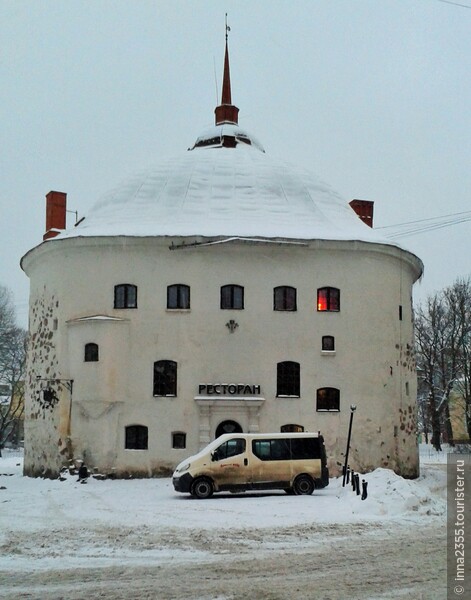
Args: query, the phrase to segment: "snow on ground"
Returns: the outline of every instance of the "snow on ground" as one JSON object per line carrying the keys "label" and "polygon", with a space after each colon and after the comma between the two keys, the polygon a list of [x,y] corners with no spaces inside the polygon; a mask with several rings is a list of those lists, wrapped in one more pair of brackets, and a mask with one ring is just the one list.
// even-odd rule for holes
{"label": "snow on ground", "polygon": [[[342,478],[332,479],[328,488],[315,491],[314,496],[289,496],[281,492],[233,494],[215,494],[210,500],[199,500],[174,492],[171,479],[100,480],[90,478],[86,484],[79,483],[76,476],[67,476],[64,481],[22,477],[22,457],[6,455],[0,459],[0,574],[9,570],[49,569],[80,563],[80,567],[117,564],[124,559],[141,564],[170,560],[182,562],[200,560],[211,551],[202,544],[201,551],[173,545],[170,539],[191,536],[196,539],[203,532],[225,533],[242,536],[249,531],[252,542],[272,549],[277,542],[273,533],[277,528],[316,527],[317,535],[328,537],[331,526],[370,524],[373,534],[379,528],[401,524],[414,528],[434,522],[444,523],[446,512],[446,472],[442,465],[424,465],[419,479],[406,481],[389,470],[379,468],[363,477],[368,483],[368,497],[364,500],[352,491],[351,485],[342,487]],[[425,462],[433,462],[434,455],[425,457]],[[285,546],[289,541],[285,536],[279,541]]]}

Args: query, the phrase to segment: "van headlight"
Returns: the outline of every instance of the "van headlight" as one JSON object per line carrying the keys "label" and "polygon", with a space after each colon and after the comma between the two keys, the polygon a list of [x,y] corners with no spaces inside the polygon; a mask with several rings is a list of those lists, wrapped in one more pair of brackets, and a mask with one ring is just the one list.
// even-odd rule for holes
{"label": "van headlight", "polygon": [[185,464],[180,467],[179,466],[176,470],[176,473],[180,474],[186,471],[190,468],[191,464],[192,463],[185,463]]}

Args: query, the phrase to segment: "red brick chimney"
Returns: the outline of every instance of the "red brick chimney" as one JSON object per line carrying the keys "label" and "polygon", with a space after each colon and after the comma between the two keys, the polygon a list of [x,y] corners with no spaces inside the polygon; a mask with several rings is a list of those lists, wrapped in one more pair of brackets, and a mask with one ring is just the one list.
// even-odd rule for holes
{"label": "red brick chimney", "polygon": [[349,203],[352,208],[363,222],[372,228],[373,226],[373,220],[374,202],[372,201],[354,199]]}
{"label": "red brick chimney", "polygon": [[56,236],[63,230],[66,228],[66,202],[67,194],[62,192],[50,191],[46,196],[46,230],[43,236],[43,240],[46,240]]}

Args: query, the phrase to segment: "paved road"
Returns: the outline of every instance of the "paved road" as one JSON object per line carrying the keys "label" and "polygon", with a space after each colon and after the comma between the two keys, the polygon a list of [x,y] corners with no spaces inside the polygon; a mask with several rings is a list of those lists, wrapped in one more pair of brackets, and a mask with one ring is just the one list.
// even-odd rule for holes
{"label": "paved road", "polygon": [[[3,573],[0,583],[0,597],[5,600],[33,599],[38,600],[249,600],[395,600],[399,599],[442,600],[446,597],[446,566],[445,527],[443,520],[431,519],[422,527],[402,523],[398,526],[374,524],[349,526],[341,525],[312,526],[287,529],[257,530],[196,531],[168,530],[156,538],[150,529],[137,535],[122,536],[120,543],[132,545],[133,560],[107,566],[105,557],[97,555],[97,568],[80,569],[80,557],[73,569],[68,565],[62,570],[35,570],[33,561],[30,571]],[[162,558],[146,564],[145,557],[136,564],[136,554],[156,544],[162,549]],[[188,558],[182,562],[182,549],[188,550]]]}

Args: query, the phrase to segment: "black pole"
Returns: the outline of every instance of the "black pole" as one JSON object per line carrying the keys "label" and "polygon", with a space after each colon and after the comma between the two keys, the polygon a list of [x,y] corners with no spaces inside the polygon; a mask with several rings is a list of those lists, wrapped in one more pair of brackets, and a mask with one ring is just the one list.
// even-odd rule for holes
{"label": "black pole", "polygon": [[351,412],[349,426],[347,445],[345,459],[345,463],[343,473],[343,480],[342,487],[345,487],[346,474],[347,470],[348,461],[350,444],[352,427],[353,417],[356,408],[355,404],[350,406]]}

